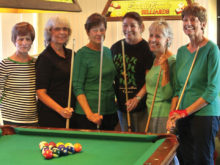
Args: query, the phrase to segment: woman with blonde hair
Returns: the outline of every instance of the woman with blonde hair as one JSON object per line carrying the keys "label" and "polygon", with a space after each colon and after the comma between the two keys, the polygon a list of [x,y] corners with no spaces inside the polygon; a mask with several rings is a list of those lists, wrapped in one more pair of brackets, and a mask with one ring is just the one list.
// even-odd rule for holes
{"label": "woman with blonde hair", "polygon": [[[173,96],[173,90],[175,82],[175,58],[172,52],[168,49],[172,43],[173,35],[172,30],[166,21],[160,20],[152,23],[149,28],[149,38],[148,40],[150,49],[154,54],[156,58],[155,59],[152,68],[147,72],[146,77],[146,84],[147,97],[146,104],[149,111],[150,111],[154,97],[156,85],[157,87],[156,94],[152,111],[149,128],[149,132],[154,133],[166,133],[166,124],[168,117],[170,109],[171,103],[171,99]],[[159,78],[158,87],[156,84]]]}

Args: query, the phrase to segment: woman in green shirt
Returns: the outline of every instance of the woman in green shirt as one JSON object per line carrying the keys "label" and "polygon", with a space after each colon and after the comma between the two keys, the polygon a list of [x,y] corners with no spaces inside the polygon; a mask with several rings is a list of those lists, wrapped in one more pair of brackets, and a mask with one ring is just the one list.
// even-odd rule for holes
{"label": "woman in green shirt", "polygon": [[172,52],[169,51],[168,48],[171,44],[173,37],[172,29],[170,27],[167,22],[163,21],[155,21],[150,25],[149,30],[149,38],[148,40],[150,49],[154,54],[156,58],[155,59],[152,68],[147,72],[146,77],[146,84],[147,97],[146,101],[147,109],[150,110],[151,108],[154,95],[158,77],[161,69],[162,69],[157,90],[149,127],[148,132],[155,133],[166,133],[166,124],[170,110],[171,98],[173,97],[173,93],[175,62],[175,58]]}
{"label": "woman in green shirt", "polygon": [[85,26],[86,31],[89,38],[89,43],[85,46],[80,49],[76,54],[74,65],[73,80],[73,89],[75,94],[77,98],[74,121],[77,128],[84,129],[96,129],[99,124],[101,130],[113,130],[117,122],[117,118],[115,102],[115,95],[113,86],[113,82],[116,74],[116,71],[113,62],[110,49],[103,47],[103,57],[102,74],[101,103],[100,110],[100,114],[98,114],[99,83],[99,70],[100,66],[101,38],[102,36],[105,37],[106,30],[107,24],[105,19],[101,14],[93,13],[87,20]]}
{"label": "woman in green shirt", "polygon": [[[184,33],[189,37],[190,43],[187,44],[178,49],[176,61],[176,85],[175,96],[173,99],[171,108],[170,119],[174,124],[174,127],[176,122],[176,127],[178,131],[180,145],[177,153],[181,164],[199,165],[203,164],[210,165],[214,164],[213,158],[215,145],[214,140],[219,127],[220,103],[219,96],[218,96],[220,84],[220,64],[219,55],[220,57],[218,46],[211,41],[204,37],[204,30],[207,20],[206,8],[194,3],[193,4],[183,9],[182,16]],[[198,54],[192,71],[178,110],[174,110],[178,101],[195,55],[198,49]],[[169,121],[167,128],[170,129],[172,126]]]}

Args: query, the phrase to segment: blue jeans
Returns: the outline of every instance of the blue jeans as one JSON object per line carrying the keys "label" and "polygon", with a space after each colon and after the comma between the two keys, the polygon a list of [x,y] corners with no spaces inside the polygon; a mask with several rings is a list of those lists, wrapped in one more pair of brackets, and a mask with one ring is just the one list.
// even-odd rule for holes
{"label": "blue jeans", "polygon": [[[147,114],[147,109],[146,109],[143,111],[138,112],[130,113],[131,124],[131,128],[132,132],[144,132],[145,130],[146,125],[147,121],[148,113]],[[123,112],[119,110],[116,112],[118,112],[118,116],[121,128],[121,131],[125,131],[126,133],[128,131],[127,114],[126,112]]]}
{"label": "blue jeans", "polygon": [[180,164],[189,165],[214,165],[213,157],[215,148],[215,137],[218,131],[219,125],[219,117],[217,116],[195,116],[193,115],[188,117],[181,119],[177,122],[177,129],[179,137],[179,142],[180,144],[177,153]]}

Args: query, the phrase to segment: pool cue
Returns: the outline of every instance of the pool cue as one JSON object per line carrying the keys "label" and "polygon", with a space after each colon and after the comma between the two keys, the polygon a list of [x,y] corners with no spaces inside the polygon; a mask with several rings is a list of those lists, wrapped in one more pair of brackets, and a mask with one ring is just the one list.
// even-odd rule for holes
{"label": "pool cue", "polygon": [[160,68],[159,74],[157,80],[154,94],[152,102],[151,107],[148,118],[147,123],[145,129],[145,133],[147,133],[149,128],[150,121],[153,110],[154,104],[156,98],[157,90],[159,85],[160,75],[161,77],[162,68]]}
{"label": "pool cue", "polygon": [[[70,106],[71,102],[71,97],[72,89],[71,91],[72,87],[72,76],[73,72],[74,58],[74,51],[75,43],[75,39],[73,39],[73,47],[72,51],[71,64],[70,73],[69,88],[68,103],[67,109],[68,108],[69,109],[71,105]],[[69,121],[71,120],[67,119],[66,120],[66,129],[69,129]]]}
{"label": "pool cue", "polygon": [[176,110],[178,110],[182,99],[183,95],[185,91],[185,89],[186,87],[190,76],[193,68],[194,66],[194,64],[196,60],[198,53],[200,47],[198,47],[194,58],[189,71],[188,75],[186,80],[182,91],[180,97],[178,101],[178,103],[176,107]]}
{"label": "pool cue", "polygon": [[[198,47],[196,51],[196,53],[192,63],[188,74],[186,80],[182,91],[179,99],[176,107],[175,110],[178,110],[182,99],[184,93],[188,82],[190,76],[193,68],[194,66],[194,64],[196,60],[198,53],[200,47]],[[167,131],[167,133],[170,133],[170,131]]]}
{"label": "pool cue", "polygon": [[[126,103],[128,100],[128,95],[127,80],[126,66],[125,55],[124,42],[122,39],[121,43],[122,49],[123,63],[123,68],[124,72],[123,76],[124,74],[125,89]],[[131,124],[130,115],[129,111],[126,110],[127,114],[127,120],[128,128],[128,132],[131,132]],[[127,106],[126,107],[127,109]]]}
{"label": "pool cue", "polygon": [[[100,116],[100,113],[101,109],[100,111],[101,105],[101,94],[102,80],[102,72],[103,58],[103,42],[104,38],[102,34],[101,39],[101,45],[100,60],[100,65],[99,80],[99,87],[98,102],[98,113]],[[97,129],[101,128],[100,127],[97,123]]]}

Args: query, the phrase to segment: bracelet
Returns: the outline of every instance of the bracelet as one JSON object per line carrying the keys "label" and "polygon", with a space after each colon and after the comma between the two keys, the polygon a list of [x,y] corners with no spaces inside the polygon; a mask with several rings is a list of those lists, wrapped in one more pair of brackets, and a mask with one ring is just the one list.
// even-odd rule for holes
{"label": "bracelet", "polygon": [[169,115],[170,117],[175,113],[179,114],[183,119],[184,117],[188,116],[188,114],[186,110],[186,109],[182,110],[175,110],[170,112]]}
{"label": "bracelet", "polygon": [[186,109],[182,110],[177,110],[177,114],[178,112],[183,119],[185,117],[188,116],[188,114],[186,110]]}

